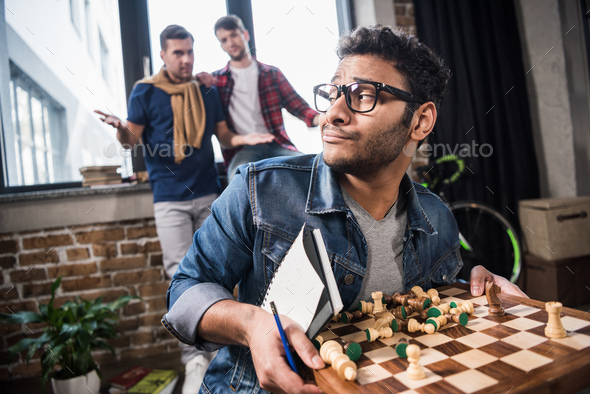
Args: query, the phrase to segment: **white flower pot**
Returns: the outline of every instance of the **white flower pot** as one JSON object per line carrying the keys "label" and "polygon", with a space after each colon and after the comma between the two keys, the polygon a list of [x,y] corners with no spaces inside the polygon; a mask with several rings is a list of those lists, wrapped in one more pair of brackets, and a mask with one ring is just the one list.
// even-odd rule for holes
{"label": "white flower pot", "polygon": [[67,379],[51,379],[52,387],[55,394],[72,394],[89,393],[99,394],[100,384],[100,380],[95,370],[92,370],[91,372],[85,375]]}

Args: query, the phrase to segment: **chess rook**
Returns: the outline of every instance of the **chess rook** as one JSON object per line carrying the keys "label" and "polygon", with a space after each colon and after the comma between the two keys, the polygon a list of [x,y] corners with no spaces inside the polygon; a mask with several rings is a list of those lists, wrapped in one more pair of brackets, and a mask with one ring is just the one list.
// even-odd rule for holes
{"label": "chess rook", "polygon": [[379,291],[375,291],[377,292],[372,292],[372,294],[371,295],[374,301],[373,304],[374,305],[373,310],[373,314],[377,314],[382,312],[386,310],[382,303],[383,293]]}
{"label": "chess rook", "polygon": [[567,333],[563,326],[560,315],[562,308],[562,304],[559,302],[546,302],[546,310],[548,314],[548,322],[545,328],[545,336],[549,338],[563,338],[567,336]]}

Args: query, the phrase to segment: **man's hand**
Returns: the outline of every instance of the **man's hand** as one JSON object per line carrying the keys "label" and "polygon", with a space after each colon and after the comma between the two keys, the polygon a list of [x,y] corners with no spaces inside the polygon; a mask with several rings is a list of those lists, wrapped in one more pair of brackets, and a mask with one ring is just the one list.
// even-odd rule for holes
{"label": "man's hand", "polygon": [[484,292],[486,280],[493,283],[500,287],[502,293],[513,295],[521,297],[529,298],[517,285],[513,284],[505,278],[492,273],[482,266],[478,265],[472,269],[470,276],[470,285],[472,296],[481,296]]}
{"label": "man's hand", "polygon": [[[305,384],[299,375],[292,371],[287,361],[283,345],[273,315],[261,309],[247,333],[247,339],[252,355],[253,362],[261,387],[267,391],[295,393],[322,393],[318,386],[310,384]],[[281,321],[286,335],[290,343],[303,362],[312,369],[322,369],[325,365],[317,351],[300,326],[288,317],[281,315]]]}
{"label": "man's hand", "polygon": [[242,136],[243,138],[243,145],[256,145],[260,144],[269,143],[273,141],[275,136],[269,133],[267,134],[251,134]]}
{"label": "man's hand", "polygon": [[94,110],[94,112],[102,116],[100,119],[101,121],[118,129],[122,126],[122,121],[117,117],[113,115],[110,115],[98,110]]}
{"label": "man's hand", "polygon": [[214,76],[209,73],[205,72],[201,72],[196,75],[197,80],[206,87],[209,88],[212,86],[217,84],[217,77]]}

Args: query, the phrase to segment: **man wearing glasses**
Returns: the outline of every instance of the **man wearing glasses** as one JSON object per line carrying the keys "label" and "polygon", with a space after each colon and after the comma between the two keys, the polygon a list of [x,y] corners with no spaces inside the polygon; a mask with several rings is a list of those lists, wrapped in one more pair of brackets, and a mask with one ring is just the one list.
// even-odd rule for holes
{"label": "man wearing glasses", "polygon": [[[273,329],[273,316],[259,308],[266,285],[303,225],[321,229],[345,310],[353,310],[359,300],[371,300],[370,291],[405,292],[415,285],[428,288],[452,282],[461,267],[457,226],[451,213],[435,195],[409,179],[405,173],[418,144],[432,131],[450,72],[439,57],[410,34],[380,26],[358,28],[340,39],[338,50],[340,61],[331,82],[314,87],[316,109],[321,113],[320,124],[324,148],[322,154],[270,159],[240,167],[234,180],[212,207],[212,214],[195,236],[193,245],[181,263],[168,291],[168,312],[163,322],[176,337],[203,349],[213,350],[224,346],[209,367],[202,387],[205,392],[254,392],[257,388],[293,392],[320,392],[318,387],[304,382],[287,364],[278,331]],[[325,365],[302,329],[286,316],[282,316],[285,331],[293,348],[307,365],[317,369]],[[494,281],[504,292],[525,296],[516,286],[478,266],[471,273],[471,292],[476,295],[482,295],[484,280]],[[231,299],[231,290],[239,282],[239,301]]]}

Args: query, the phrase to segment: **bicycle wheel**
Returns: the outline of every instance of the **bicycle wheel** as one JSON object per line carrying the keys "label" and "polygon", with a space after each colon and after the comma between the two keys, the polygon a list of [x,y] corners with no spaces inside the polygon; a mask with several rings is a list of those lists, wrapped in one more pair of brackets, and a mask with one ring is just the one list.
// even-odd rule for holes
{"label": "bicycle wheel", "polygon": [[469,281],[470,270],[477,265],[482,265],[490,271],[507,278],[513,283],[517,282],[521,268],[521,252],[519,240],[515,230],[509,222],[495,209],[481,203],[465,201],[452,203],[451,210],[457,222],[460,234],[461,248],[461,254],[464,266],[458,277]]}

